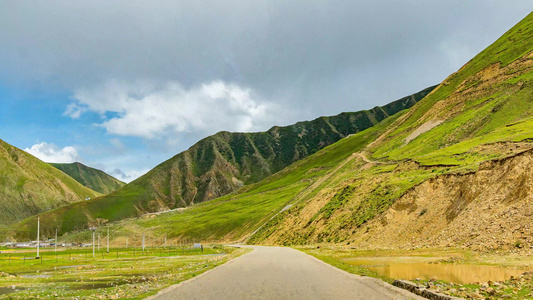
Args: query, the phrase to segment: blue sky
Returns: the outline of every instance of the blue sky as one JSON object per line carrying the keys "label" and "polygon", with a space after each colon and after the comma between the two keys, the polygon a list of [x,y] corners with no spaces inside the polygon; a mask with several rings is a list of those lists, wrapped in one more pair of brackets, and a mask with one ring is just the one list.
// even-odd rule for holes
{"label": "blue sky", "polygon": [[105,129],[97,125],[103,118],[99,113],[85,113],[78,119],[73,119],[64,115],[66,108],[71,96],[67,93],[47,93],[43,91],[34,91],[22,89],[10,89],[0,85],[0,96],[2,109],[0,111],[0,130],[3,140],[22,149],[30,148],[37,144],[46,143],[58,152],[65,147],[73,146],[76,150],[75,154],[71,153],[65,156],[60,153],[43,155],[42,158],[51,162],[64,162],[81,161],[91,166],[104,170],[124,180],[128,181],[140,175],[156,164],[169,158],[170,152],[162,151],[154,151],[148,147],[143,139],[124,136],[117,136],[108,134]]}
{"label": "blue sky", "polygon": [[125,181],[131,181],[165,160],[186,149],[200,139],[218,131],[263,131],[275,125],[286,125],[304,120],[382,105],[440,82],[528,14],[533,8],[531,0],[489,1],[485,0],[419,1],[308,1],[216,1],[212,0],[192,1],[63,1],[45,2],[0,0],[0,138],[49,162],[67,162],[78,161],[103,170]]}

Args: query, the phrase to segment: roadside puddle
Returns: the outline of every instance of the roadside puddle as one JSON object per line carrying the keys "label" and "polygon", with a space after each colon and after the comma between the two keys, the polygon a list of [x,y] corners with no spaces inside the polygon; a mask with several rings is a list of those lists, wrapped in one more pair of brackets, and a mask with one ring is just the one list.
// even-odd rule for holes
{"label": "roadside puddle", "polygon": [[0,287],[0,295],[5,295],[14,293],[20,291],[25,290],[25,288],[19,287]]}
{"label": "roadside puddle", "polygon": [[413,280],[417,278],[428,280],[434,277],[440,280],[463,284],[492,281],[502,281],[510,279],[511,276],[516,276],[522,274],[525,270],[518,269],[484,265],[479,265],[452,263],[436,263],[443,258],[427,257],[362,257],[358,258],[347,258],[342,260],[348,264],[361,266],[375,272],[380,275],[395,279]]}

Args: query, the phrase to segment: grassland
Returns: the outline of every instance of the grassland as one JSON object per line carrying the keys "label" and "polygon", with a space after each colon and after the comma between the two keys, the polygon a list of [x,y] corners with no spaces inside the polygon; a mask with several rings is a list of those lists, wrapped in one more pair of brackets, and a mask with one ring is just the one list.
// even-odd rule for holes
{"label": "grassland", "polygon": [[96,252],[96,257],[92,258],[92,249],[59,249],[58,253],[48,249],[41,253],[41,259],[35,259],[35,249],[3,251],[0,255],[0,298],[18,299],[39,298],[47,298],[70,299],[76,298],[91,299],[141,299],[173,284],[189,279],[244,253],[247,250],[230,247],[211,246],[200,249],[193,249],[188,245],[183,247],[147,248],[143,251],[139,248],[111,248],[108,254],[104,249]]}

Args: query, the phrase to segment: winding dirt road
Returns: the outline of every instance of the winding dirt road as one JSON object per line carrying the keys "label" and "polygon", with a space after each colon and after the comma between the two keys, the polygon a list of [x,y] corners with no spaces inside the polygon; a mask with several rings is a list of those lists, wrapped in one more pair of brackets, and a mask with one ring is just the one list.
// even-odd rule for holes
{"label": "winding dirt road", "polygon": [[253,251],[192,279],[166,289],[149,299],[163,300],[168,299],[366,299],[424,299],[376,279],[354,275],[331,266],[292,248],[272,247],[253,247]]}

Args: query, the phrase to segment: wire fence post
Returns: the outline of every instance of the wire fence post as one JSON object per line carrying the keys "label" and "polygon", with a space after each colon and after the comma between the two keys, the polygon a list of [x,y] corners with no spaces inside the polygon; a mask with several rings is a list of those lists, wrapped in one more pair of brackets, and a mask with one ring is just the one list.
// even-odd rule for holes
{"label": "wire fence post", "polygon": [[109,253],[109,237],[110,239],[109,234],[109,224],[107,227],[107,253]]}

